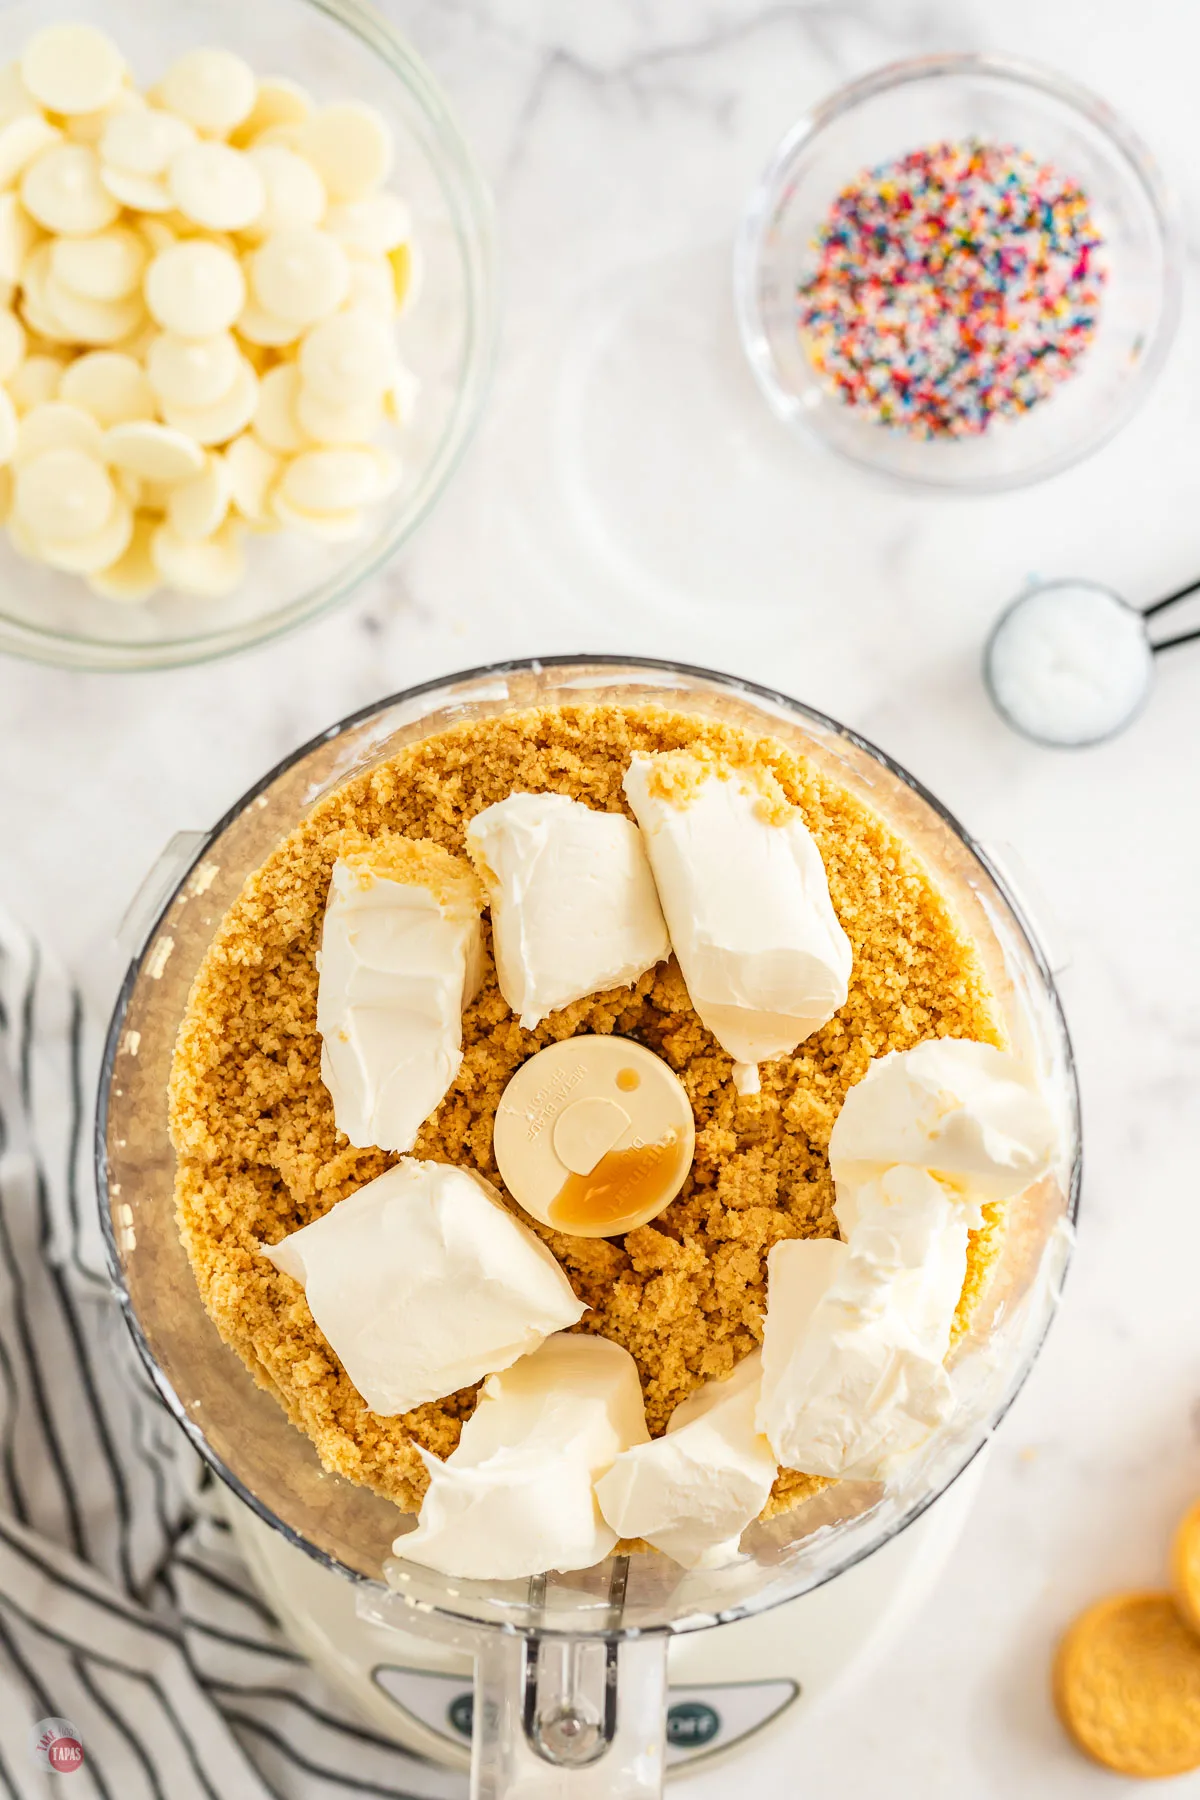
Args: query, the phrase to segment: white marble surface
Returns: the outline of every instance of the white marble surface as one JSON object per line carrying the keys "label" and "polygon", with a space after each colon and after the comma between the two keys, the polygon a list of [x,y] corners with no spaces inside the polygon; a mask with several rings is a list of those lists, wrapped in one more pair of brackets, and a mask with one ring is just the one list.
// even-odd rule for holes
{"label": "white marble surface", "polygon": [[1200,1488],[1197,1136],[1200,1107],[1200,736],[1200,646],[1165,659],[1149,711],[1120,742],[1082,754],[1042,752],[1011,737],[989,712],[977,676],[980,641],[994,613],[1029,572],[1093,574],[1143,602],[1199,572],[1200,299],[1192,295],[1167,375],[1123,436],[1082,467],[1033,491],[980,502],[931,501],[879,490],[793,444],[762,408],[739,357],[728,299],[729,240],[742,196],[797,110],[848,76],[897,55],[949,47],[1004,47],[1066,68],[1112,100],[1148,137],[1194,219],[1200,209],[1194,130],[1199,17],[1186,0],[884,0],[804,6],[731,0],[388,0],[456,98],[497,192],[508,291],[500,370],[484,427],[446,501],[410,553],[346,611],[282,643],[216,666],[136,678],[90,677],[0,663],[0,828],[4,900],[77,961],[93,954],[164,839],[179,826],[208,824],[277,757],[335,718],[393,688],[500,655],[589,649],[673,655],[767,680],[850,722],[906,763],[983,838],[1015,846],[1053,915],[1070,964],[1062,982],[1081,1063],[1089,1163],[1080,1244],[1064,1316],[998,1443],[977,1509],[946,1576],[902,1643],[803,1727],[688,1788],[698,1799],[749,1783],[766,1800],[807,1792],[860,1800],[887,1792],[929,1800],[1079,1800],[1133,1789],[1081,1762],[1064,1744],[1048,1704],[1047,1665],[1056,1631],[1084,1601],[1117,1585],[1160,1582],[1171,1521]]}

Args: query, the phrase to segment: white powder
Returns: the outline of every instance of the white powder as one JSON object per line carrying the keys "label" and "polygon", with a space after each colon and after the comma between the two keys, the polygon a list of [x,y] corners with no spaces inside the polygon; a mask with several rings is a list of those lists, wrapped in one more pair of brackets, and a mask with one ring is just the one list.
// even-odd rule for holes
{"label": "white powder", "polygon": [[1080,746],[1101,741],[1122,728],[1136,714],[1150,686],[1152,656],[1141,615],[1109,590],[1082,582],[1049,583],[1019,600],[1000,619],[984,652],[985,681],[995,704],[1011,724],[1031,738],[1050,745]]}

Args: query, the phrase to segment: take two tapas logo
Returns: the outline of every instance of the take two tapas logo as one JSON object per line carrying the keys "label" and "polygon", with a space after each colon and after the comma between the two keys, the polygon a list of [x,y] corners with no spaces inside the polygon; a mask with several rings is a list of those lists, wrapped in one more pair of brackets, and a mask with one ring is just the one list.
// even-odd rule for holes
{"label": "take two tapas logo", "polygon": [[35,1760],[42,1768],[58,1774],[69,1774],[83,1767],[85,1756],[79,1733],[71,1722],[62,1718],[45,1718],[33,1727],[32,1747]]}

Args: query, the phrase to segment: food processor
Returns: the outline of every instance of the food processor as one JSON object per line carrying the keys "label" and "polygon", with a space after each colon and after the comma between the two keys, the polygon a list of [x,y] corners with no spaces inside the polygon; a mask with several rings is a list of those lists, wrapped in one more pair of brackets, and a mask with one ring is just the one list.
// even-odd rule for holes
{"label": "food processor", "polygon": [[[1050,969],[1017,903],[986,855],[931,796],[880,751],[828,718],[786,696],[735,678],[678,664],[599,657],[501,663],[416,687],[351,716],[285,759],[208,832],[176,838],[143,890],[140,934],[107,1038],[97,1124],[98,1184],[113,1276],[132,1332],[160,1394],[201,1455],[228,1486],[240,1540],[258,1580],[300,1644],[399,1741],[446,1768],[463,1767],[470,1734],[471,1795],[647,1796],[660,1792],[666,1768],[735,1747],[843,1666],[881,1623],[932,1578],[970,1501],[969,1480],[960,1482],[1027,1375],[1055,1308],[1070,1249],[1080,1170],[1078,1103],[1071,1052]],[[589,1570],[504,1582],[452,1580],[393,1555],[393,1541],[414,1523],[384,1499],[323,1469],[311,1444],[222,1341],[204,1309],[176,1227],[166,1095],[173,1048],[191,985],[220,921],[248,877],[325,793],[425,736],[519,708],[588,704],[661,705],[777,738],[862,799],[912,848],[976,945],[1014,1050],[1038,1083],[1057,1125],[1058,1152],[1050,1172],[1010,1205],[1002,1248],[966,1333],[951,1353],[956,1409],[923,1452],[906,1462],[891,1484],[841,1480],[743,1535],[740,1560],[717,1570],[686,1570],[659,1553],[615,1555]],[[432,1767],[430,1793],[456,1790]]]}

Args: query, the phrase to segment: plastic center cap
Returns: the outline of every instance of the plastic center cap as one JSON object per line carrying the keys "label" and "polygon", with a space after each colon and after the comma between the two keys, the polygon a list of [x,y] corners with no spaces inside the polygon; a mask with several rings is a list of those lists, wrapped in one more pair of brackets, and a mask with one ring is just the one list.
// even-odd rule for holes
{"label": "plastic center cap", "polygon": [[686,1091],[666,1063],[639,1044],[619,1037],[581,1036],[550,1045],[522,1066],[507,1086],[496,1115],[493,1144],[502,1179],[515,1200],[533,1216],[557,1230],[580,1236],[616,1236],[649,1222],[674,1199],[687,1177],[694,1151],[694,1120]]}
{"label": "plastic center cap", "polygon": [[627,1112],[616,1101],[596,1096],[589,1096],[570,1103],[558,1117],[553,1130],[553,1144],[556,1155],[569,1171],[581,1176],[590,1176],[603,1156],[613,1149],[631,1125]]}

